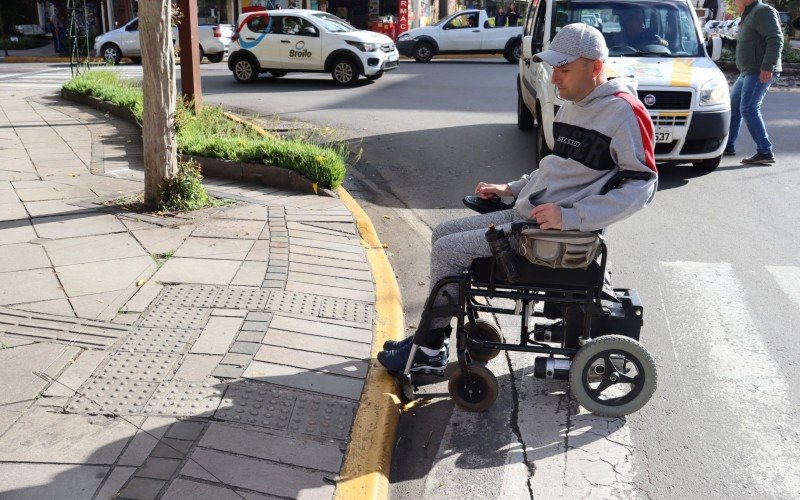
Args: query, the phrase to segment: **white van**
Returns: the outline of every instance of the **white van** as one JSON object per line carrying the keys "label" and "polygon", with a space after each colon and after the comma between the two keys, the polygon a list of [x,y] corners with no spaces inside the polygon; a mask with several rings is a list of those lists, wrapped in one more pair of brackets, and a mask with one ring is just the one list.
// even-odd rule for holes
{"label": "white van", "polygon": [[549,153],[554,143],[552,130],[555,115],[563,103],[551,82],[552,68],[547,64],[533,62],[532,55],[548,47],[551,40],[563,25],[581,21],[588,16],[600,17],[602,32],[609,48],[609,57],[605,63],[607,76],[635,76],[638,82],[638,96],[648,110],[655,126],[655,153],[657,162],[664,164],[691,164],[701,170],[714,170],[719,164],[727,141],[730,119],[730,100],[728,82],[714,62],[721,55],[721,41],[717,36],[710,39],[712,58],[708,55],[693,4],[686,0],[539,0],[538,6],[529,8],[524,27],[518,82],[518,125],[520,129],[528,129],[538,123],[538,152],[541,157]]}
{"label": "white van", "polygon": [[343,20],[329,13],[312,10],[287,9],[247,13],[240,16],[232,40],[228,66],[236,80],[242,83],[251,83],[258,79],[260,73],[270,72],[274,77],[281,77],[290,72],[330,72],[335,83],[341,86],[352,86],[362,74],[369,80],[376,80],[386,72],[397,68],[399,64],[399,55],[394,43],[388,36],[370,31],[358,30]]}

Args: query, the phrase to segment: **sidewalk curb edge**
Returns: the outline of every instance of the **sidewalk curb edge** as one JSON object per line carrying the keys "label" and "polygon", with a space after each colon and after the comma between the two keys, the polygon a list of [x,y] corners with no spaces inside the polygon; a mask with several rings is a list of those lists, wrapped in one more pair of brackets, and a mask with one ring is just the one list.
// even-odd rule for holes
{"label": "sidewalk curb edge", "polygon": [[397,340],[403,337],[403,319],[402,300],[394,272],[368,215],[341,185],[337,190],[340,199],[355,218],[361,241],[368,259],[375,284],[376,301],[375,305],[376,317],[369,368],[351,432],[350,440],[334,496],[336,500],[363,499],[374,500],[388,498],[388,488],[392,454],[399,420],[400,401],[396,393],[395,379],[378,364],[376,356],[385,340]]}

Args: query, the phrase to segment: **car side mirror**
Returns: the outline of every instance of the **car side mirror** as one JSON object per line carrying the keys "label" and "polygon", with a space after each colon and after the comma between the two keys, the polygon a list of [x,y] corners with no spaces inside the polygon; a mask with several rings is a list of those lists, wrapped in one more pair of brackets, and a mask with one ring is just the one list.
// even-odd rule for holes
{"label": "car side mirror", "polygon": [[523,37],[522,42],[522,54],[524,60],[530,60],[533,54],[532,49],[532,36],[528,35]]}
{"label": "car side mirror", "polygon": [[722,48],[722,41],[720,37],[716,36],[712,36],[707,43],[706,48],[710,56],[713,61],[717,61],[721,58]]}

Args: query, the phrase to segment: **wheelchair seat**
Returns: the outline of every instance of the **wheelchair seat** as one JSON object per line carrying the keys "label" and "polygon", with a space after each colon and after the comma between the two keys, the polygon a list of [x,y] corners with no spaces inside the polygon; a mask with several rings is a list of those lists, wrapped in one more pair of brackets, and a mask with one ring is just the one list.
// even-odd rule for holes
{"label": "wheelchair seat", "polygon": [[497,265],[494,257],[483,257],[474,259],[470,268],[473,278],[474,284],[478,286],[505,286],[517,288],[531,287],[536,288],[544,288],[555,287],[569,289],[585,289],[591,287],[602,287],[604,283],[604,270],[598,262],[592,262],[587,269],[573,269],[553,268],[533,264],[521,256],[513,255],[514,263],[521,279],[513,283],[509,283],[500,266]]}

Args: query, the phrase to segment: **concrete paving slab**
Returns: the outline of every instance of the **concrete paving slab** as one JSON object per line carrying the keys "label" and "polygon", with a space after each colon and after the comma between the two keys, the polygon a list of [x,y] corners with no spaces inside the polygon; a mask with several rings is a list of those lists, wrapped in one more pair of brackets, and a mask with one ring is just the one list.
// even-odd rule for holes
{"label": "concrete paving slab", "polygon": [[308,294],[313,294],[321,296],[365,302],[374,302],[375,296],[373,290],[357,290],[338,287],[340,286],[328,286],[317,284],[311,284],[298,282],[289,280],[286,285],[286,291],[298,292]]}
{"label": "concrete paving slab", "polygon": [[302,351],[275,346],[269,346],[263,345],[253,358],[257,361],[262,361],[267,363],[278,364],[319,371],[359,379],[364,379],[369,365],[367,361],[354,359],[322,353]]}
{"label": "concrete paving slab", "polygon": [[241,262],[234,260],[216,260],[172,257],[155,274],[151,279],[163,283],[184,283],[225,285],[230,283],[240,268]]}
{"label": "concrete paving slab", "polygon": [[109,468],[100,466],[55,464],[32,464],[0,463],[0,496],[5,500],[81,499],[90,499],[105,477]]}
{"label": "concrete paving slab", "polygon": [[24,202],[42,201],[49,200],[60,200],[74,198],[87,198],[96,196],[88,189],[79,188],[72,186],[68,186],[46,181],[42,181],[42,187],[31,188],[15,189],[20,200]]}
{"label": "concrete paving slab", "polygon": [[232,281],[230,285],[247,286],[260,286],[267,269],[267,262],[244,261]]}
{"label": "concrete paving slab", "polygon": [[149,256],[142,256],[129,258],[55,267],[56,271],[65,291],[70,298],[85,295],[124,290],[134,286],[139,279],[148,279],[157,270],[157,266]]}
{"label": "concrete paving slab", "polygon": [[148,458],[143,467],[136,472],[137,477],[141,477],[154,479],[167,480],[171,479],[176,470],[181,466],[181,459],[175,459],[155,457]]}
{"label": "concrete paving slab", "polygon": [[199,438],[206,426],[205,422],[182,420],[174,423],[168,430],[165,436],[170,438],[194,441]]}
{"label": "concrete paving slab", "polygon": [[162,500],[184,500],[190,498],[193,500],[264,500],[275,498],[272,497],[245,491],[239,491],[233,490],[229,487],[218,486],[179,478],[172,482],[162,498]]}
{"label": "concrete paving slab", "polygon": [[75,317],[75,313],[68,299],[64,298],[62,299],[58,299],[35,302],[14,305],[13,308],[23,311],[37,312],[70,317]]}
{"label": "concrete paving slab", "polygon": [[0,221],[12,221],[21,219],[26,220],[28,219],[29,215],[24,206],[21,202],[17,201],[9,203],[8,202],[0,203]]}
{"label": "concrete paving slab", "polygon": [[209,380],[213,371],[222,359],[223,355],[188,354],[182,363],[175,375],[176,380],[203,382]]}
{"label": "concrete paving slab", "polygon": [[347,278],[372,283],[372,276],[370,271],[366,270],[361,270],[338,268],[327,266],[312,264],[308,264],[297,262],[292,262],[288,264],[288,270],[290,274],[295,273],[313,274],[311,275]]}
{"label": "concrete paving slab", "polygon": [[251,220],[213,220],[205,221],[192,232],[192,236],[199,237],[226,238],[248,239],[257,240],[266,222]]}
{"label": "concrete paving slab", "polygon": [[234,340],[243,321],[243,318],[227,317],[216,317],[212,316],[209,320],[197,341],[196,341],[189,352],[196,354],[209,354],[224,355]]}
{"label": "concrete paving slab", "polygon": [[253,357],[252,355],[232,352],[230,352],[222,358],[221,363],[227,365],[232,365],[236,366],[245,367],[252,361]]}
{"label": "concrete paving slab", "polygon": [[358,290],[373,293],[374,287],[372,280],[359,280],[348,277],[339,277],[331,276],[325,273],[309,273],[292,271],[288,273],[288,281],[326,287],[330,287],[354,290]]}
{"label": "concrete paving slab", "polygon": [[58,376],[57,382],[50,385],[42,395],[52,397],[72,397],[75,393],[97,368],[108,354],[100,351],[85,350],[81,350],[74,361]]}
{"label": "concrete paving slab", "polygon": [[164,286],[151,279],[145,282],[144,285],[139,288],[137,292],[121,309],[121,311],[128,312],[136,312],[140,313],[145,311],[162,290]]}
{"label": "concrete paving slab", "polygon": [[12,304],[66,298],[54,271],[49,268],[0,273],[0,305]]}
{"label": "concrete paving slab", "polygon": [[212,374],[215,377],[223,379],[237,379],[241,377],[243,372],[244,372],[244,368],[239,366],[227,365],[221,364],[217,366]]}
{"label": "concrete paving slab", "polygon": [[211,417],[219,405],[226,385],[197,382],[189,382],[170,380],[161,383],[146,405],[145,414],[185,417]]}
{"label": "concrete paving slab", "polygon": [[[325,482],[325,474],[305,471],[271,463],[266,461],[241,457],[204,449],[196,449],[192,455],[192,461],[187,462],[180,474],[216,482],[215,477],[229,485],[250,489],[258,492],[301,500],[331,498],[334,491],[334,485]],[[213,475],[205,471],[210,471]]]}
{"label": "concrete paving slab", "polygon": [[38,237],[56,239],[124,232],[126,227],[120,223],[114,215],[89,212],[80,214],[65,215],[37,218],[32,221]]}
{"label": "concrete paving slab", "polygon": [[130,500],[154,500],[163,487],[166,485],[166,481],[144,478],[133,477],[120,492],[118,497]]}
{"label": "concrete paving slab", "polygon": [[132,230],[132,233],[141,245],[151,254],[163,254],[178,249],[182,243],[191,233],[194,228],[194,225],[185,225],[174,228],[160,227],[154,227],[147,225],[151,228],[138,230]]}
{"label": "concrete paving slab", "polygon": [[243,427],[227,423],[212,422],[198,444],[199,447],[207,448],[271,461],[334,473],[338,473],[341,467],[343,456],[337,442],[326,444],[307,439],[299,439],[267,433],[261,428],[247,426]]}
{"label": "concrete paving slab", "polygon": [[13,411],[2,409],[0,412],[0,437],[23,415],[23,411]]}
{"label": "concrete paving slab", "polygon": [[0,246],[0,273],[12,271],[26,270],[46,267],[50,267],[50,260],[41,245],[26,243],[19,243]]}
{"label": "concrete paving slab", "polygon": [[272,383],[277,385],[357,400],[359,400],[363,386],[363,380],[337,376],[322,372],[312,371],[284,365],[253,361],[243,373],[244,378]]}
{"label": "concrete paving slab", "polygon": [[34,372],[41,371],[52,377],[56,377],[80,352],[80,348],[50,343],[37,343],[0,350],[0,380],[4,380],[4,385],[0,395],[0,407],[8,404],[35,399],[48,384],[48,382],[36,376]]}
{"label": "concrete paving slab", "polygon": [[46,241],[43,246],[55,266],[62,266],[146,256],[148,255],[135,239],[129,233],[118,233],[113,234]]}
{"label": "concrete paving slab", "polygon": [[209,259],[217,259],[244,260],[253,245],[253,240],[195,237],[193,236],[186,239],[174,255],[176,257],[189,257]]}
{"label": "concrete paving slab", "polygon": [[371,329],[364,327],[358,328],[351,325],[344,325],[338,324],[331,320],[321,319],[312,319],[297,317],[291,317],[283,315],[275,315],[272,319],[270,327],[277,330],[322,336],[338,339],[364,343],[371,343],[373,334]]}
{"label": "concrete paving slab", "polygon": [[31,217],[38,217],[62,215],[76,214],[96,211],[96,209],[88,208],[76,204],[76,202],[83,201],[85,198],[69,198],[65,199],[40,201],[30,201],[23,204],[25,208]]}
{"label": "concrete paving slab", "polygon": [[293,253],[287,257],[290,262],[303,263],[319,265],[327,267],[358,270],[365,271],[369,271],[369,267],[366,260],[342,260],[335,258],[318,256],[316,255],[307,255],[299,253]]}
{"label": "concrete paving slab", "polygon": [[186,456],[194,443],[194,440],[182,440],[171,438],[162,438],[150,454],[151,457],[182,459]]}
{"label": "concrete paving slab", "polygon": [[302,334],[295,332],[284,331],[271,327],[262,341],[262,344],[301,350],[307,350],[358,359],[367,359],[370,355],[370,345],[365,343],[348,341],[329,337]]}
{"label": "concrete paving slab", "polygon": [[235,309],[262,310],[267,306],[271,293],[270,291],[252,287],[229,287],[229,288],[221,290],[213,302],[212,307],[216,308]]}
{"label": "concrete paving slab", "polygon": [[253,342],[247,342],[235,341],[229,349],[229,351],[233,353],[244,354],[252,356],[258,351],[261,346],[261,344]]}
{"label": "concrete paving slab", "polygon": [[15,220],[9,221],[0,222],[0,245],[4,245],[16,243],[24,243],[36,238],[37,236],[36,232],[31,224],[28,220]]}
{"label": "concrete paving slab", "polygon": [[117,493],[133,474],[136,470],[136,467],[115,466],[111,471],[97,494],[93,499],[96,500],[115,500],[118,498]]}
{"label": "concrete paving slab", "polygon": [[214,215],[214,218],[227,219],[249,220],[266,221],[268,220],[268,208],[260,205],[248,205],[240,206],[228,209]]}
{"label": "concrete paving slab", "polygon": [[[60,463],[69,464],[113,464],[121,454],[125,446],[137,430],[131,423],[99,416],[93,417],[80,415],[53,413],[40,408],[34,410],[23,419],[17,422],[0,440],[0,460],[7,461]],[[137,425],[141,423],[140,418],[134,417],[127,419]]]}
{"label": "concrete paving slab", "polygon": [[246,260],[251,261],[263,261],[265,262],[269,260],[269,241],[265,239],[259,239],[254,242],[253,246],[247,256]]}
{"label": "concrete paving slab", "polygon": [[145,462],[160,440],[169,428],[176,420],[168,417],[147,417],[120,458],[118,465],[139,467]]}
{"label": "concrete paving slab", "polygon": [[131,288],[105,293],[87,295],[71,298],[70,301],[77,317],[103,321],[111,321],[117,314],[120,309],[138,290],[135,286]]}
{"label": "concrete paving slab", "polygon": [[242,331],[237,335],[236,340],[240,342],[253,343],[257,344],[261,342],[266,333],[266,329],[263,331]]}

